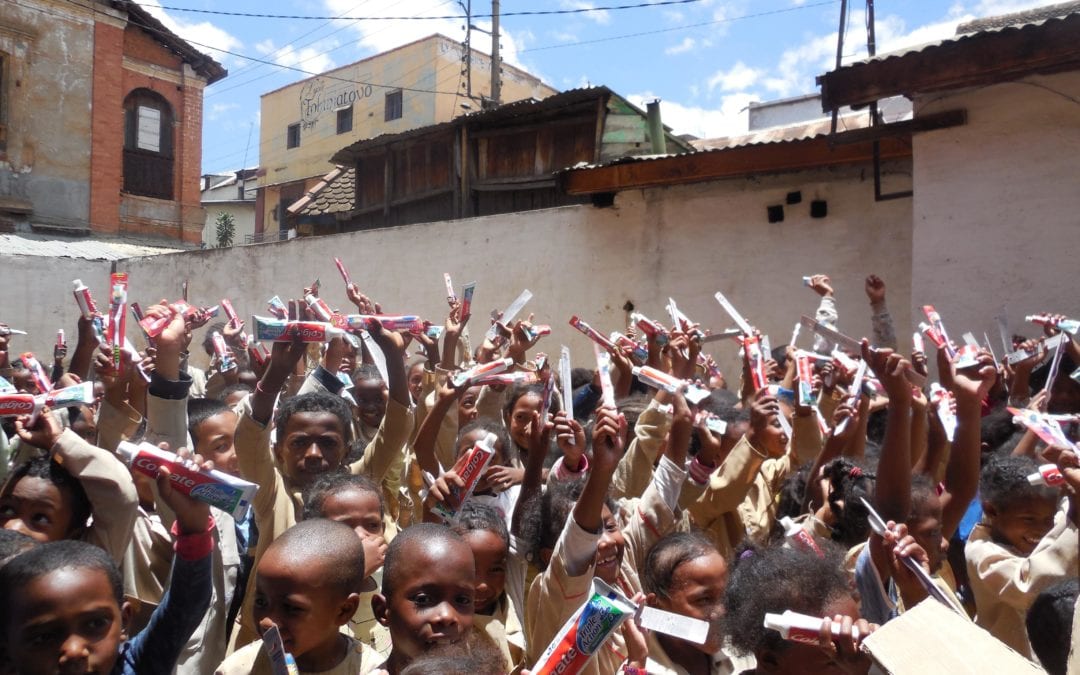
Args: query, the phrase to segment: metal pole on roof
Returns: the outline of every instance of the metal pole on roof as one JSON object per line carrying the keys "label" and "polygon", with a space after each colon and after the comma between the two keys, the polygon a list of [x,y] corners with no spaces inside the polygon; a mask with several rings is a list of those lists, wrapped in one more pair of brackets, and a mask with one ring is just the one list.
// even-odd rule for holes
{"label": "metal pole on roof", "polygon": [[499,0],[492,0],[492,43],[491,66],[491,86],[490,97],[494,106],[499,106],[501,97],[501,76],[500,39],[500,4]]}
{"label": "metal pole on roof", "polygon": [[[838,32],[838,43],[836,57],[835,69],[839,69],[842,62],[845,28],[847,20],[847,0],[841,0],[840,17]],[[831,130],[831,135],[835,135],[837,130],[838,114],[838,109],[834,109],[832,113]]]}

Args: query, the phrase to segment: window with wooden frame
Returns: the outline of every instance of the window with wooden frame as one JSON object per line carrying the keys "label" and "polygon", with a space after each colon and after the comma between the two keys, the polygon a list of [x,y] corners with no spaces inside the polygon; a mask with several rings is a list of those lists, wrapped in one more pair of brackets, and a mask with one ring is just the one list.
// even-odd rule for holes
{"label": "window with wooden frame", "polygon": [[148,89],[136,89],[129,94],[125,101],[125,125],[123,175],[123,190],[127,193],[154,198],[172,200],[174,171],[173,114],[171,105],[160,95]]}
{"label": "window with wooden frame", "polygon": [[300,124],[298,123],[288,125],[287,130],[287,149],[292,149],[300,146]]}
{"label": "window with wooden frame", "polygon": [[337,110],[336,117],[336,130],[337,134],[347,133],[352,131],[353,127],[353,106],[351,106]]}
{"label": "window with wooden frame", "polygon": [[402,118],[403,114],[403,107],[402,90],[387,92],[385,96],[385,110],[384,121],[390,121]]}

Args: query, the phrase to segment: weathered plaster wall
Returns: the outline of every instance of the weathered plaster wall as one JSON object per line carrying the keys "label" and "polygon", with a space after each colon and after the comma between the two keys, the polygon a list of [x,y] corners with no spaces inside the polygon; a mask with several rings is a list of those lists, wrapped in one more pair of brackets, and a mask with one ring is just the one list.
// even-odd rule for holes
{"label": "weathered plaster wall", "polygon": [[918,115],[958,108],[967,109],[967,125],[918,135],[914,139],[913,310],[924,304],[935,304],[954,337],[970,330],[981,336],[983,330],[996,337],[993,318],[1002,304],[1008,303],[1010,320],[1015,330],[1026,314],[1045,309],[1080,316],[1075,280],[1080,242],[1080,191],[1077,187],[1080,158],[1080,73],[1074,72],[950,93],[927,95],[915,100]]}
{"label": "weathered plaster wall", "polygon": [[29,201],[33,207],[30,223],[85,229],[87,225],[90,188],[90,109],[94,39],[93,22],[88,13],[67,3],[5,3],[0,18],[0,49],[9,57],[8,87],[10,99],[6,116],[8,131],[6,149],[0,151],[0,196]]}

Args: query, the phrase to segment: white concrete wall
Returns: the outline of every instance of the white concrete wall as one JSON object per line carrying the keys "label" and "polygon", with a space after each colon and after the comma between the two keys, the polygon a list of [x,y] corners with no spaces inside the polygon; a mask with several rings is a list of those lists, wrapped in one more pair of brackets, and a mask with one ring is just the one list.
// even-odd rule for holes
{"label": "white concrete wall", "polygon": [[[219,214],[223,212],[232,214],[235,222],[235,231],[233,239],[233,245],[244,245],[246,236],[254,235],[255,231],[256,206],[255,200],[245,202],[235,201],[219,202],[203,201],[201,205],[205,208],[206,220],[203,232],[203,241],[207,247],[215,247],[217,242],[216,231],[216,222]],[[236,189],[234,184],[232,188],[234,195]]]}
{"label": "white concrete wall", "polygon": [[980,336],[984,330],[997,341],[993,315],[1006,302],[1013,330],[1019,328],[1025,314],[1047,309],[1080,317],[1075,277],[1080,246],[1080,109],[1075,102],[1080,95],[1080,73],[1074,72],[950,93],[926,95],[916,100],[917,115],[964,107],[968,115],[967,125],[918,135],[914,139],[913,310],[924,304],[935,304],[953,337],[969,330]]}
{"label": "white concrete wall", "polygon": [[[581,206],[440,223],[425,224],[221,250],[206,250],[122,261],[118,266],[131,272],[131,296],[143,302],[178,295],[181,280],[190,279],[190,299],[209,306],[228,296],[242,316],[265,312],[265,302],[272,294],[295,297],[318,276],[330,305],[344,308],[348,301],[332,258],[339,255],[363,290],[379,300],[388,312],[417,313],[439,322],[446,313],[442,272],[450,272],[457,286],[477,280],[472,335],[484,332],[488,310],[505,307],[526,286],[535,296],[527,308],[539,322],[552,324],[555,333],[540,344],[549,353],[557,353],[560,342],[570,345],[576,363],[592,364],[591,345],[565,323],[575,312],[604,332],[625,328],[627,300],[647,315],[667,321],[663,307],[669,294],[689,316],[716,330],[732,325],[711,295],[720,289],[778,345],[787,342],[800,313],[813,314],[818,296],[801,286],[801,276],[821,271],[834,275],[844,328],[859,336],[870,331],[862,278],[873,271],[885,278],[895,296],[895,316],[900,327],[909,326],[910,200],[874,204],[868,169],[854,168],[717,182],[620,194],[613,209]],[[791,190],[802,190],[804,203],[788,208],[784,223],[768,225],[765,206],[777,203]],[[734,342],[715,349],[726,371],[737,374]],[[829,216],[822,220],[809,219],[809,200],[828,199]]]}

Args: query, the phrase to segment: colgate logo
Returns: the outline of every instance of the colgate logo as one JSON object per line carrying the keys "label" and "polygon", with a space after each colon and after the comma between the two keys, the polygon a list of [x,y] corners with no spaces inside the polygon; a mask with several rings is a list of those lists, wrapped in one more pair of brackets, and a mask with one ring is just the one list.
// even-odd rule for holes
{"label": "colgate logo", "polygon": [[0,415],[11,415],[30,414],[33,412],[35,405],[32,397],[28,398],[23,398],[11,398],[0,401]]}
{"label": "colgate logo", "polygon": [[[158,475],[158,470],[161,465],[161,463],[149,457],[141,456],[137,456],[133,463],[133,467],[138,468],[148,475],[155,477]],[[197,482],[188,476],[178,473],[176,466],[170,466],[170,481],[179,487],[183,487],[189,490],[198,484]]]}

